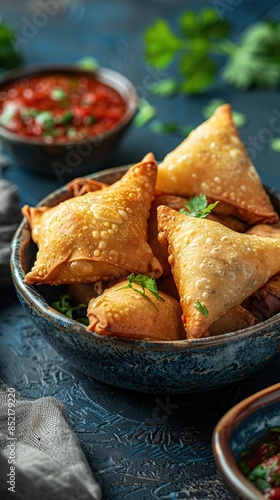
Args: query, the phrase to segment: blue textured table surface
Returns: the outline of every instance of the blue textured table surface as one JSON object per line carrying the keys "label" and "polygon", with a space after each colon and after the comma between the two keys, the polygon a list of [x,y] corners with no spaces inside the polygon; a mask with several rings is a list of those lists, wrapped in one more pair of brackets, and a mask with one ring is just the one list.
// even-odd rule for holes
{"label": "blue textured table surface", "polygon": [[[74,429],[78,436],[94,473],[101,485],[106,499],[224,499],[228,498],[217,472],[211,447],[211,434],[219,418],[233,405],[245,397],[267,386],[280,381],[279,354],[274,358],[267,367],[254,376],[237,384],[207,393],[184,395],[145,395],[116,389],[85,377],[75,370],[49,346],[32,324],[21,308],[12,287],[0,299],[0,378],[19,391],[22,397],[33,399],[44,396],[54,396],[65,404]],[[183,125],[198,124],[203,120],[201,109],[212,98],[221,97],[248,117],[248,124],[239,131],[247,146],[256,138],[254,163],[264,183],[280,191],[280,156],[269,148],[264,129],[268,129],[276,110],[280,111],[279,92],[256,90],[241,93],[220,83],[204,96],[195,98],[179,97],[161,99],[150,94],[145,83],[151,72],[144,59],[141,36],[145,27],[160,15],[167,18],[173,23],[186,6],[199,8],[207,2],[178,0],[112,1],[69,0],[60,3],[64,5],[42,28],[36,28],[21,46],[25,64],[71,62],[86,56],[94,56],[103,65],[122,72],[134,83],[140,95],[157,107],[159,117],[163,122],[177,121]],[[141,129],[131,128],[116,151],[100,168],[112,167],[138,161],[150,150],[159,160],[183,140],[175,135],[156,135],[147,125]],[[55,179],[34,175],[13,164],[3,171],[3,176],[19,186],[22,203],[34,204],[62,183]],[[279,2],[272,1],[262,2],[242,0],[226,14],[235,25],[235,36],[250,23],[264,17],[280,18]],[[40,2],[32,1],[0,0],[1,16],[20,34],[24,34],[26,19],[34,25]]]}

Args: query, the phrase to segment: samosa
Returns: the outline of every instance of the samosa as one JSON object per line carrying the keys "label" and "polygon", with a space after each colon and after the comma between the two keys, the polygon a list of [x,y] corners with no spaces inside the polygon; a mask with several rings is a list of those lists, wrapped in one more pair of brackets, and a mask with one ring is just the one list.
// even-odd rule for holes
{"label": "samosa", "polygon": [[238,233],[214,221],[185,215],[165,206],[158,206],[159,241],[168,246],[169,260],[172,270],[174,280],[179,293],[186,333],[188,338],[205,337],[210,326],[234,307],[241,304],[244,300],[265,284],[271,277],[280,271],[280,240],[276,239]]}
{"label": "samosa", "polygon": [[159,165],[156,187],[157,193],[165,193],[189,197],[205,194],[209,202],[220,201],[214,211],[228,215],[232,215],[251,224],[262,223],[278,223],[278,216],[273,207],[256,170],[249,157],[232,118],[230,104],[224,104],[216,109],[212,116],[194,130],[190,134],[178,147],[169,153]]}
{"label": "samosa", "polygon": [[87,283],[99,281],[108,281],[121,276],[125,276],[131,272],[152,275],[156,278],[161,275],[162,271],[161,265],[153,253],[147,241],[147,221],[154,192],[157,170],[157,164],[153,155],[149,154],[139,163],[130,168],[121,179],[108,187],[66,200],[54,207],[41,206],[37,208],[23,207],[22,211],[28,220],[32,230],[32,238],[39,248],[34,266],[25,278],[27,284],[48,284],[55,285],[77,283]]}

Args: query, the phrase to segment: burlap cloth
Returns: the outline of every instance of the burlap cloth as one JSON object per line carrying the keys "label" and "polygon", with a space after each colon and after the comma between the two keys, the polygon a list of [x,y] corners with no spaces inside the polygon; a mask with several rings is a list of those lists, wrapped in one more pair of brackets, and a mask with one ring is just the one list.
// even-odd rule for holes
{"label": "burlap cloth", "polygon": [[0,500],[97,500],[101,498],[101,491],[92,474],[91,470],[77,438],[70,425],[64,406],[56,399],[47,397],[32,401],[21,400],[13,390],[5,388],[1,383],[0,389]]}

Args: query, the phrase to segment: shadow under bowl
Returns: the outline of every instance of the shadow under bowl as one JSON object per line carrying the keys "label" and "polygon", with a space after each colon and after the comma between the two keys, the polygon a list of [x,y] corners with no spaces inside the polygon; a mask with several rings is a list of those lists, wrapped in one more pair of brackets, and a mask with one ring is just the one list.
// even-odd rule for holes
{"label": "shadow under bowl", "polygon": [[42,140],[25,137],[10,131],[0,125],[0,137],[4,150],[14,158],[20,167],[39,174],[56,177],[60,180],[82,176],[97,171],[114,150],[131,123],[136,113],[138,101],[136,91],[133,85],[125,76],[109,68],[101,67],[95,70],[86,70],[73,65],[62,65],[52,66],[47,65],[43,66],[29,66],[9,71],[0,80],[0,92],[3,87],[25,78],[61,74],[74,77],[83,77],[94,78],[112,88],[119,93],[126,103],[126,111],[122,118],[111,128],[100,134],[77,141],[68,141],[64,143],[45,144]]}
{"label": "shadow under bowl", "polygon": [[[249,376],[264,367],[277,352],[280,339],[280,313],[260,324],[236,332],[201,339],[174,341],[144,341],[102,336],[89,332],[86,327],[51,308],[49,304],[59,296],[59,287],[49,286],[29,286],[24,281],[25,275],[34,263],[37,247],[31,240],[31,234],[28,222],[24,219],[17,230],[12,243],[11,265],[14,284],[20,301],[24,309],[49,343],[76,368],[90,377],[117,387],[148,393],[188,393],[204,391],[233,383]],[[128,165],[93,174],[89,177],[110,184],[119,179],[127,170]],[[39,204],[53,206],[71,196],[64,186],[48,196]],[[274,202],[280,204],[278,196],[273,195]]]}
{"label": "shadow under bowl", "polygon": [[239,403],[229,410],[219,421],[214,430],[212,440],[212,447],[218,469],[222,479],[230,494],[233,499],[260,500],[264,500],[265,496],[246,478],[239,468],[237,462],[240,454],[247,446],[252,441],[260,438],[265,435],[269,427],[280,426],[280,382],[252,395]]}

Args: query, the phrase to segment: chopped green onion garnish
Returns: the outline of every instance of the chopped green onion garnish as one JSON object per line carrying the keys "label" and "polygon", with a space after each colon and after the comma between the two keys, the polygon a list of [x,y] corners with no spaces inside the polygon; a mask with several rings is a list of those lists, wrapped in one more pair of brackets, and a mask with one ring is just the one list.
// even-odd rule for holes
{"label": "chopped green onion garnish", "polygon": [[69,123],[73,120],[74,116],[74,114],[70,111],[66,112],[61,118],[60,123],[65,124]]}
{"label": "chopped green onion garnish", "polygon": [[6,126],[14,117],[17,111],[17,105],[16,107],[15,103],[11,103],[6,106],[5,106],[4,110],[0,116],[0,125]]}
{"label": "chopped green onion garnish", "polygon": [[70,139],[74,139],[76,136],[76,129],[73,127],[68,126],[70,127],[67,130],[67,137]]}
{"label": "chopped green onion garnish", "polygon": [[36,117],[35,120],[38,125],[42,126],[43,129],[48,129],[53,126],[55,125],[55,119],[53,115],[50,111],[42,111],[44,112],[40,112]]}
{"label": "chopped green onion garnish", "polygon": [[87,125],[89,125],[94,124],[96,120],[95,120],[94,116],[85,116],[83,119],[83,123]]}
{"label": "chopped green onion garnish", "polygon": [[67,94],[64,90],[59,87],[54,87],[56,88],[53,88],[50,94],[51,99],[56,100],[61,100],[67,98]]}
{"label": "chopped green onion garnish", "polygon": [[35,117],[41,112],[35,108],[22,108],[24,109],[20,110],[21,117],[24,119],[31,117]]}

